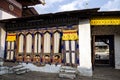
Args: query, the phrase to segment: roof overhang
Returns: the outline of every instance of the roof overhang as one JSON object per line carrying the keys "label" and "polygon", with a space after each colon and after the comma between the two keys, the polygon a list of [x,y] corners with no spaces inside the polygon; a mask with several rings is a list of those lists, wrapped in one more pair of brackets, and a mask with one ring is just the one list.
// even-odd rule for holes
{"label": "roof overhang", "polygon": [[42,19],[43,20],[44,19],[55,18],[68,17],[72,16],[73,17],[86,18],[90,17],[93,13],[94,14],[96,15],[98,10],[99,10],[99,8],[96,8],[92,9],[85,9],[81,10],[67,11],[62,12],[52,13],[45,14],[35,15],[28,17],[14,18],[12,19],[0,20],[0,23],[15,23],[19,22],[32,21],[38,21]]}
{"label": "roof overhang", "polygon": [[39,4],[45,4],[45,1],[43,0],[15,0],[18,2],[22,4],[22,6],[33,6]]}
{"label": "roof overhang", "polygon": [[[69,11],[61,12],[53,13],[43,14],[35,16],[26,17],[16,18],[12,19],[0,20],[0,23],[2,23],[6,25],[6,28],[9,28],[9,30],[13,30],[14,27],[16,31],[17,30],[18,30],[22,28],[22,29],[37,28],[44,27],[42,26],[47,27],[58,26],[78,24],[79,22],[79,20],[88,19],[91,21],[97,18],[98,19],[103,19],[101,18],[105,19],[105,17],[110,17],[106,19],[108,19],[116,17],[120,17],[120,11],[115,11],[101,12],[97,11],[99,10],[99,8],[95,8],[93,9],[89,9],[79,10]],[[118,22],[117,19],[116,22]],[[104,25],[103,23],[102,25]],[[119,20],[120,22],[120,19]]]}
{"label": "roof overhang", "polygon": [[28,16],[39,15],[39,14],[34,7],[30,7],[28,8],[23,8],[23,13],[22,11],[23,16]]}

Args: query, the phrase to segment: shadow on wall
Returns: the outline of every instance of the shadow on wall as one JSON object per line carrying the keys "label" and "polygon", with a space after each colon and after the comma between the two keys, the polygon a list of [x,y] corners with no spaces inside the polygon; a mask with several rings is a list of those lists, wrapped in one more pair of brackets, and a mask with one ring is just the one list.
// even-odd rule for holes
{"label": "shadow on wall", "polygon": [[3,47],[0,46],[0,58],[4,58],[4,51]]}

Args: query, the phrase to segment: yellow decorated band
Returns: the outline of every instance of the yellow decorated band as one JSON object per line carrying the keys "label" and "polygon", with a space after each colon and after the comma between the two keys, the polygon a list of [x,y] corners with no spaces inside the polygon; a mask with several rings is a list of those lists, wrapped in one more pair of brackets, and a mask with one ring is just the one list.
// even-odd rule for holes
{"label": "yellow decorated band", "polygon": [[100,17],[102,18],[98,17],[100,18],[93,18],[90,20],[90,24],[93,25],[120,25],[120,17]]}
{"label": "yellow decorated band", "polygon": [[62,40],[77,40],[78,38],[77,30],[63,30],[63,33]]}
{"label": "yellow decorated band", "polygon": [[9,33],[8,35],[7,33],[7,37],[6,41],[16,41],[16,34],[14,33]]}

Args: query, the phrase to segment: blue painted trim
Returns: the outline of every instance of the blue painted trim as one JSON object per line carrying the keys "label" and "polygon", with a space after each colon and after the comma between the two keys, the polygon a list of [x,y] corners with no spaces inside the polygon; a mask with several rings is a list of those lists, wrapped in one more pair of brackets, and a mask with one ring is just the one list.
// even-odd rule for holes
{"label": "blue painted trim", "polygon": [[5,42],[5,46],[4,55],[4,59],[6,59],[7,53],[7,40],[6,42],[7,38],[7,34],[8,32],[6,30]]}

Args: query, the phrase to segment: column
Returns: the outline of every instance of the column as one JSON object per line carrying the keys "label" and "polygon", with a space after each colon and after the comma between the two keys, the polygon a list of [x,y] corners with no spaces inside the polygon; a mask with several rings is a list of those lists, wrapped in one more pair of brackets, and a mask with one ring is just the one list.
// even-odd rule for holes
{"label": "column", "polygon": [[80,20],[79,23],[79,62],[80,60],[79,64],[80,63],[78,67],[78,69],[80,73],[80,75],[87,76],[92,76],[92,68],[91,53],[91,32],[90,23],[88,19],[84,20]]}

